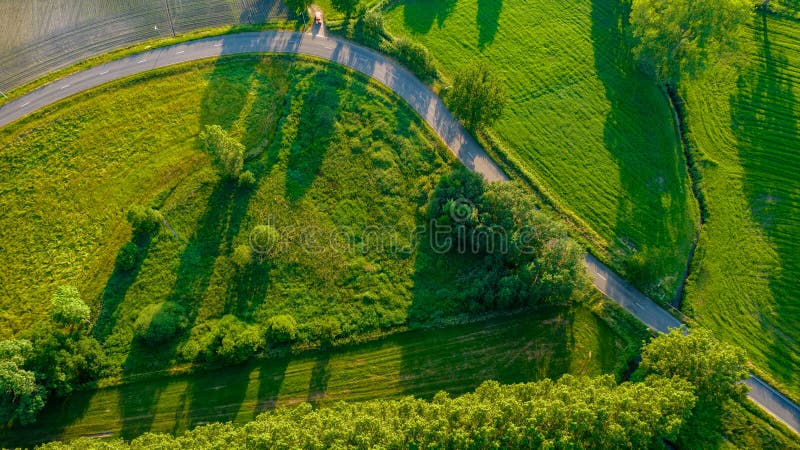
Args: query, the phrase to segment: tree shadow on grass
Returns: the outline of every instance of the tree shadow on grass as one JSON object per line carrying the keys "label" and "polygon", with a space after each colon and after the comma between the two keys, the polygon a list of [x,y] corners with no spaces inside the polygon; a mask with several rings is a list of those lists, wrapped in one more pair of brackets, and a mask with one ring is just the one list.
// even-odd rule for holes
{"label": "tree shadow on grass", "polygon": [[447,18],[454,10],[456,6],[457,0],[410,0],[403,2],[396,2],[396,5],[403,4],[404,8],[404,27],[418,34],[425,34],[430,30],[435,21],[440,29]]}
{"label": "tree shadow on grass", "polygon": [[[493,42],[498,30],[500,13],[501,13],[503,0],[478,0],[477,11],[477,21],[479,32],[478,48],[482,50],[488,45]],[[519,13],[524,15],[524,12]]]}
{"label": "tree shadow on grass", "polygon": [[254,413],[258,413],[274,409],[276,407],[283,382],[286,376],[286,371],[292,359],[290,356],[283,356],[276,358],[267,360],[259,365],[259,383],[258,396]]}
{"label": "tree shadow on grass", "polygon": [[328,368],[332,351],[328,348],[323,348],[317,355],[314,360],[314,364],[309,385],[307,401],[311,404],[316,407],[324,400],[331,374]]}
{"label": "tree shadow on grass", "polygon": [[301,96],[296,96],[292,101],[303,101],[297,121],[290,123],[298,130],[287,130],[287,120],[281,133],[296,132],[295,139],[291,142],[288,156],[286,174],[286,195],[292,201],[296,201],[303,197],[318,175],[326,152],[334,132],[340,101],[339,90],[346,88],[344,69],[337,67],[328,67],[313,74],[307,89]]}
{"label": "tree shadow on grass", "polygon": [[143,262],[146,258],[152,242],[153,236],[149,234],[134,234],[132,241],[137,247],[137,256],[135,264],[131,269],[125,270],[116,266],[102,293],[101,300],[101,310],[98,318],[92,330],[93,336],[102,343],[112,332],[117,320],[116,312],[139,273]]}
{"label": "tree shadow on grass", "polygon": [[[635,69],[624,29],[631,5],[622,2],[603,0],[593,0],[591,38],[593,43],[595,71],[603,85],[610,109],[605,119],[604,146],[616,164],[622,191],[618,196],[616,217],[613,221],[615,240],[610,246],[622,275],[649,295],[662,300],[671,300],[679,283],[680,270],[687,260],[696,225],[687,213],[689,194],[684,188],[687,182],[686,166],[669,115],[669,103],[654,87],[654,82]],[[674,149],[658,148],[659,143],[674,141]],[[597,173],[598,178],[609,175]]]}
{"label": "tree shadow on grass", "polygon": [[[89,410],[95,391],[77,391],[64,398],[51,398],[47,403],[44,409],[38,415],[36,423],[24,427],[17,425],[10,428],[6,426],[0,427],[0,444],[5,448],[29,448],[49,442],[61,440],[68,427],[79,422]],[[96,432],[102,432],[106,430],[92,430]]]}
{"label": "tree shadow on grass", "polygon": [[744,172],[744,188],[753,218],[760,226],[767,241],[776,249],[777,263],[766,273],[775,308],[773,315],[763,310],[759,318],[763,331],[772,341],[769,359],[773,375],[787,385],[796,386],[800,384],[800,335],[796,331],[796,320],[800,315],[800,306],[790,298],[797,290],[797,281],[800,270],[800,242],[795,234],[800,228],[800,184],[796,172],[800,165],[800,153],[796,150],[800,137],[800,111],[794,91],[794,79],[790,74],[792,69],[784,48],[771,42],[769,30],[769,18],[762,12],[754,18],[754,39],[757,51],[757,62],[739,77],[737,95],[731,98],[731,119],[738,143],[739,156]]}

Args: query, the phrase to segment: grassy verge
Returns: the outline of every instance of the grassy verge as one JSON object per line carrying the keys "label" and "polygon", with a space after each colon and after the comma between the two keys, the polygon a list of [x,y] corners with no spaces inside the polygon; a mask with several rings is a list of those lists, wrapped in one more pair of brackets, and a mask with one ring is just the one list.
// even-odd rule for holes
{"label": "grassy verge", "polygon": [[792,20],[757,15],[746,35],[739,69],[726,62],[718,64],[705,78],[686,82],[681,92],[687,106],[689,137],[701,171],[710,217],[702,231],[698,250],[686,291],[686,311],[701,324],[714,330],[717,336],[732,341],[746,350],[758,373],[797,401],[800,397],[800,333],[796,325],[800,317],[797,288],[800,284],[800,217],[798,213],[800,190],[796,170],[800,165],[796,148],[800,138],[800,108],[796,92],[800,75],[800,48],[795,37],[800,30],[800,23]]}
{"label": "grassy verge", "polygon": [[540,2],[535,9],[521,1],[490,2],[468,1],[429,2],[411,0],[392,2],[386,14],[387,29],[394,34],[408,36],[424,44],[436,58],[445,79],[473,60],[486,60],[503,79],[511,104],[491,131],[505,157],[527,175],[556,207],[579,227],[591,230],[582,233],[611,265],[649,295],[660,300],[671,299],[680,282],[697,223],[698,211],[691,193],[684,159],[674,128],[667,100],[654,84],[635,70],[627,51],[620,23],[625,14],[617,0],[582,2],[565,9],[560,2]]}
{"label": "grassy verge", "polygon": [[[618,371],[625,366],[627,356],[637,351],[641,342],[634,336],[616,332],[602,319],[584,307],[548,309],[484,322],[439,329],[421,330],[396,335],[380,341],[349,346],[326,352],[307,353],[285,358],[253,362],[247,365],[186,376],[162,378],[112,388],[77,393],[62,403],[49,404],[34,428],[8,430],[1,438],[6,445],[25,445],[45,440],[73,438],[88,435],[134,437],[146,431],[177,433],[206,422],[221,421],[247,422],[266,409],[308,401],[320,405],[339,400],[362,400],[410,395],[429,397],[442,389],[455,394],[467,392],[488,378],[510,383],[545,378],[556,378],[565,373],[589,375]],[[593,308],[604,308],[598,302]]]}

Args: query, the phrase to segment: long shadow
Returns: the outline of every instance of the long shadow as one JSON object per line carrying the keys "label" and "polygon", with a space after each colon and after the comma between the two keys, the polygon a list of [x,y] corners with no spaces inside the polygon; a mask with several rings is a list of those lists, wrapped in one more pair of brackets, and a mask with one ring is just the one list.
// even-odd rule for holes
{"label": "long shadow", "polygon": [[289,150],[286,173],[286,194],[290,200],[297,201],[306,193],[319,173],[325,153],[335,130],[336,116],[339,109],[340,97],[339,90],[346,88],[343,69],[334,67],[330,67],[318,71],[312,75],[306,91],[300,96],[295,96],[292,101],[302,101],[298,119],[296,123],[297,130],[282,129],[282,133],[297,132]]}
{"label": "long shadow", "polygon": [[250,370],[245,370],[250,366],[239,365],[226,368],[223,380],[216,377],[201,377],[193,378],[188,392],[190,409],[187,424],[189,429],[210,422],[224,422],[233,421],[239,412],[246,397],[250,374]]}
{"label": "long shadow", "polygon": [[127,270],[116,266],[102,293],[100,314],[92,330],[93,336],[102,343],[111,333],[117,321],[116,310],[124,299],[129,289],[138,276],[143,262],[146,258],[149,251],[153,236],[148,234],[134,234],[132,241],[137,247],[137,258],[133,267]]}
{"label": "long shadow", "polygon": [[[623,275],[645,293],[656,298],[672,299],[678,286],[679,268],[684,264],[688,255],[695,226],[683,206],[685,198],[674,198],[676,193],[686,195],[682,189],[675,190],[675,186],[685,186],[687,174],[676,139],[674,150],[655,147],[656,143],[666,142],[674,132],[669,121],[667,100],[656,93],[651,80],[646,79],[634,66],[624,28],[630,9],[629,3],[612,0],[593,0],[591,38],[593,43],[595,70],[598,77],[603,84],[610,109],[605,119],[604,146],[616,163],[622,191],[617,200],[615,231],[616,241],[611,246],[616,259],[622,262]],[[665,273],[656,262],[664,267],[675,266],[676,272]],[[641,114],[631,113],[633,105],[642,105],[638,110]],[[672,281],[663,284],[665,278]],[[598,173],[599,178],[607,175]]]}
{"label": "long shadow", "polygon": [[311,404],[316,407],[325,397],[331,375],[328,368],[332,351],[328,349],[323,349],[316,357],[313,366],[309,385],[307,401]]}
{"label": "long shadow", "polygon": [[28,426],[0,427],[0,445],[4,448],[29,448],[49,442],[60,440],[68,426],[79,421],[88,412],[95,391],[77,391],[65,398],[54,398],[48,401],[45,407],[39,414],[35,424]]}
{"label": "long shadow", "polygon": [[744,188],[753,218],[760,226],[765,237],[776,250],[778,262],[774,270],[767,274],[775,308],[775,314],[762,314],[760,318],[763,330],[772,340],[770,363],[773,375],[788,385],[797,386],[800,382],[800,370],[788,371],[794,375],[786,375],[787,366],[800,368],[800,339],[794,320],[800,316],[800,304],[795,301],[800,263],[800,242],[795,234],[800,230],[800,182],[796,173],[800,165],[800,153],[797,148],[800,141],[800,111],[794,91],[794,78],[790,73],[797,70],[789,62],[783,48],[771,42],[769,30],[770,18],[763,12],[755,18],[754,39],[757,51],[757,64],[739,76],[737,95],[731,98],[732,121],[738,142],[739,155],[744,171]]}
{"label": "long shadow", "polygon": [[499,27],[499,19],[502,8],[503,0],[478,0],[477,11],[477,22],[479,30],[479,35],[478,48],[482,50],[488,45],[493,42]]}
{"label": "long shadow", "polygon": [[410,0],[403,2],[396,2],[396,5],[404,4],[404,24],[406,28],[411,30],[415,33],[422,34],[427,33],[436,21],[438,27],[441,28],[447,18],[454,10],[456,6],[457,0],[437,0],[433,1],[427,0]]}
{"label": "long shadow", "polygon": [[286,376],[286,371],[292,358],[288,356],[267,360],[259,366],[259,382],[258,397],[254,413],[258,413],[274,409],[277,405],[281,387]]}

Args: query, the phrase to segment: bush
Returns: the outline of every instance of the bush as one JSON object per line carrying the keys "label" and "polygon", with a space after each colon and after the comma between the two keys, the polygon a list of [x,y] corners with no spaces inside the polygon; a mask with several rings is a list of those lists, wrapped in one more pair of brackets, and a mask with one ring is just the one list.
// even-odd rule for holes
{"label": "bush", "polygon": [[291,342],[297,338],[297,321],[290,315],[278,315],[269,319],[267,323],[267,338],[272,342],[283,344]]}
{"label": "bush", "polygon": [[280,240],[280,236],[276,228],[271,225],[259,225],[254,227],[249,238],[252,251],[262,255],[269,255],[274,253],[277,249]]}
{"label": "bush", "polygon": [[127,212],[127,219],[136,234],[150,234],[156,231],[162,219],[161,213],[151,208],[148,208],[141,205],[132,205]]}
{"label": "bush", "polygon": [[253,188],[256,184],[256,179],[254,175],[251,171],[248,170],[243,172],[239,175],[238,182],[240,186],[248,188]]}
{"label": "bush", "polygon": [[459,71],[454,80],[453,85],[447,96],[448,105],[451,110],[464,124],[466,128],[474,131],[489,126],[500,117],[506,102],[505,94],[500,81],[493,76],[488,65],[483,63],[468,66]]}
{"label": "bush", "polygon": [[54,321],[62,325],[71,326],[75,326],[89,322],[91,311],[87,304],[82,301],[80,294],[77,288],[73,286],[61,286],[56,291],[51,301],[51,316]]}
{"label": "bush", "polygon": [[116,267],[120,270],[125,271],[129,271],[135,268],[138,260],[138,248],[136,244],[132,242],[129,242],[122,247],[118,253],[116,260]]}
{"label": "bush", "polygon": [[186,327],[187,323],[185,316],[185,311],[183,307],[173,302],[166,302],[164,303],[151,305],[143,309],[140,313],[134,325],[135,335],[140,341],[149,346],[155,346],[163,343],[172,338]]}
{"label": "bush", "polygon": [[437,76],[437,72],[434,61],[426,47],[409,39],[402,37],[398,37],[393,40],[382,43],[380,49],[395,58],[418,76],[422,80],[428,82],[434,80]]}
{"label": "bush", "polygon": [[248,245],[243,244],[236,247],[231,257],[232,261],[240,268],[244,268],[251,264],[253,259],[252,256],[252,248]]}
{"label": "bush", "polygon": [[206,351],[208,359],[217,360],[226,364],[238,364],[246,361],[256,352],[263,348],[264,343],[261,330],[256,326],[246,324],[232,315],[226,315],[216,322],[211,331],[212,338]]}
{"label": "bush", "polygon": [[329,345],[333,343],[338,336],[343,332],[339,320],[334,317],[327,316],[323,318],[317,319],[313,322],[312,327],[313,330],[322,345]]}
{"label": "bush", "polygon": [[385,28],[384,19],[381,13],[372,9],[364,14],[359,21],[358,26],[361,35],[360,37],[366,41],[371,42],[379,42],[385,33]]}

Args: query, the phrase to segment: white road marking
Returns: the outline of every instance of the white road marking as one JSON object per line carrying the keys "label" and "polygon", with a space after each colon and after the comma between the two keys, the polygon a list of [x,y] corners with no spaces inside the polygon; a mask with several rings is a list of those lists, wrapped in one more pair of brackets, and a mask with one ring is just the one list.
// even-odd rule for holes
{"label": "white road marking", "polygon": [[212,46],[216,47],[221,47],[222,43],[217,43]]}
{"label": "white road marking", "polygon": [[71,86],[72,85],[67,84],[67,85],[61,87],[60,90],[66,89],[67,88]]}
{"label": "white road marking", "polygon": [[640,304],[638,302],[634,302],[634,305],[643,310],[644,310],[644,307]]}
{"label": "white road marking", "polygon": [[607,281],[607,277],[603,275],[603,274],[598,271],[595,271],[595,274],[600,278],[606,281]]}
{"label": "white road marking", "polygon": [[137,64],[140,64],[146,62],[146,59],[142,59],[144,60],[137,61],[136,65]]}
{"label": "white road marking", "polygon": [[176,54],[181,54],[185,53],[185,50],[181,50],[181,51],[176,52]]}
{"label": "white road marking", "polygon": [[106,71],[100,73],[99,75],[104,75],[110,72],[108,71],[110,70],[106,70]]}
{"label": "white road marking", "polygon": [[329,49],[334,49],[334,47],[330,46],[323,46],[324,48]]}
{"label": "white road marking", "polygon": [[20,106],[21,108],[26,106],[30,104],[31,102],[29,101],[25,103]]}

